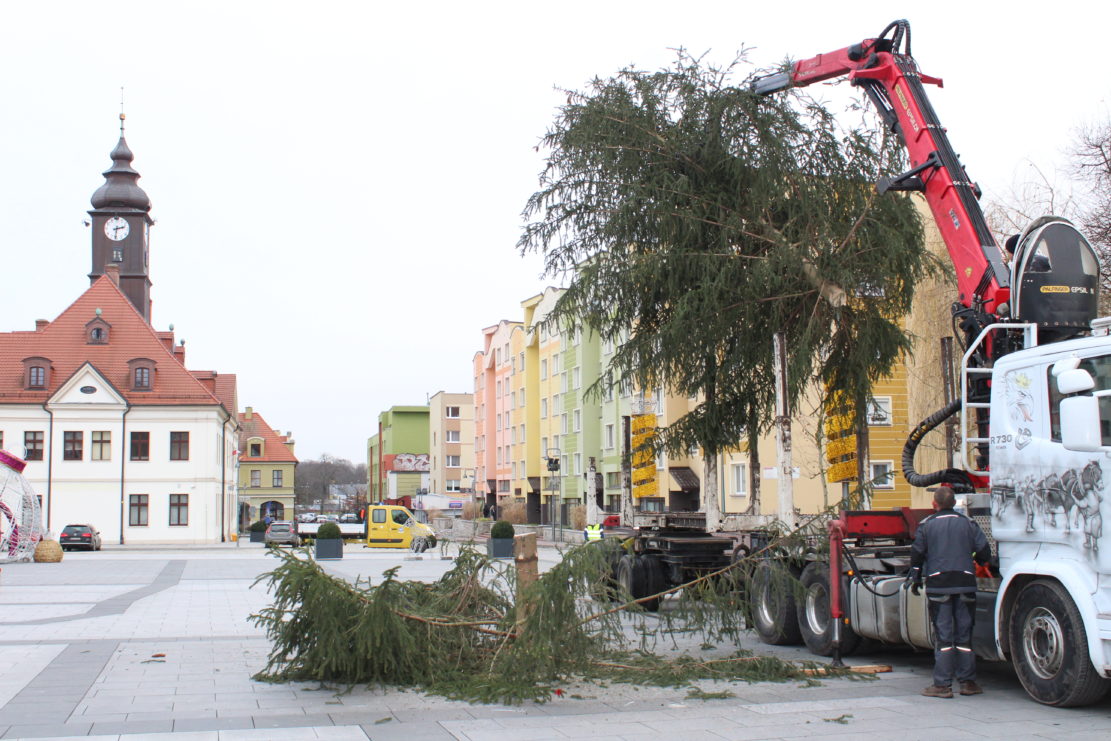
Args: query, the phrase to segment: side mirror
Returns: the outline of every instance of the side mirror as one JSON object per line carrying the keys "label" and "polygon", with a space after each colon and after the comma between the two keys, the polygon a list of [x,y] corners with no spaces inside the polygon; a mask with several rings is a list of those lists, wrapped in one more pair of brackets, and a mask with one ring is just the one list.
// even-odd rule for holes
{"label": "side mirror", "polygon": [[[1062,400],[1060,404],[1061,434],[1063,446],[1069,450],[1085,452],[1096,452],[1101,450],[1101,430],[1098,398],[1091,396],[1074,396]],[[1068,373],[1080,372],[1088,375],[1083,371],[1069,371]]]}
{"label": "side mirror", "polygon": [[1090,391],[1095,387],[1094,381],[1090,374],[1086,370],[1078,369],[1065,370],[1055,375],[1059,393],[1066,396],[1072,394],[1081,392]]}

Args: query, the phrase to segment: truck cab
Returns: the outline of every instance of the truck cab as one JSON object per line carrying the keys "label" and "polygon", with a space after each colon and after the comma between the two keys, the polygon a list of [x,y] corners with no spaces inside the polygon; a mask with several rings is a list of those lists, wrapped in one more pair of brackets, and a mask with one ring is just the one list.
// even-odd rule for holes
{"label": "truck cab", "polygon": [[411,548],[415,539],[419,538],[434,539],[434,532],[430,527],[419,522],[407,508],[397,505],[374,504],[367,507],[366,524],[366,543],[368,547],[383,548]]}

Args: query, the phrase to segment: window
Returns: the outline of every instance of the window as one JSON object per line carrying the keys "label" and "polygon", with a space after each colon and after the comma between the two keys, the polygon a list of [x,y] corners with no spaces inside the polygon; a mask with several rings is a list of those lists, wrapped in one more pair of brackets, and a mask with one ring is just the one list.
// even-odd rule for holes
{"label": "window", "polygon": [[446,430],[445,433],[445,442],[450,443],[460,443],[460,431],[456,430]]}
{"label": "window", "polygon": [[539,378],[541,380],[547,380],[547,375],[548,363],[547,359],[541,359],[540,363]]}
{"label": "window", "polygon": [[250,487],[255,488],[261,487],[261,470],[257,469],[251,469],[250,472]]}
{"label": "window", "polygon": [[129,496],[129,526],[147,526],[149,521],[148,519],[149,511],[149,495],[145,494],[133,494]]}
{"label": "window", "polygon": [[540,400],[540,418],[545,419],[548,415],[548,401],[545,397]]}
{"label": "window", "polygon": [[614,347],[613,340],[610,338],[606,338],[603,343],[603,354],[612,354]]}
{"label": "window", "polygon": [[108,337],[107,330],[102,327],[94,327],[89,331],[88,344],[106,344]]}
{"label": "window", "polygon": [[64,460],[83,460],[83,433],[79,431],[64,431]]}
{"label": "window", "polygon": [[169,494],[169,526],[188,526],[188,494]]}
{"label": "window", "polygon": [[573,468],[572,473],[576,475],[582,473],[582,453],[573,453]]}
{"label": "window", "polygon": [[179,432],[170,432],[170,461],[185,461],[189,460],[189,432],[185,431]]}
{"label": "window", "polygon": [[747,469],[747,464],[739,463],[731,464],[730,471],[730,476],[731,486],[730,495],[736,497],[743,497],[747,495],[748,478]]}
{"label": "window", "polygon": [[451,479],[445,481],[445,490],[448,492],[461,492],[460,481],[458,480],[449,480]]}
{"label": "window", "polygon": [[445,414],[446,418],[460,418],[460,406],[447,406],[445,409]]}
{"label": "window", "polygon": [[381,524],[386,522],[386,510],[375,508],[372,513],[372,521],[375,523]]}
{"label": "window", "polygon": [[560,392],[568,392],[568,376],[566,372],[560,373]]}
{"label": "window", "polygon": [[501,396],[502,394],[502,382],[497,380],[496,385],[496,396]]}
{"label": "window", "polygon": [[612,402],[614,398],[614,389],[611,383],[607,382],[602,390],[603,401],[608,402]]}
{"label": "window", "polygon": [[395,524],[402,525],[406,525],[410,522],[411,518],[407,512],[403,510],[393,510],[391,517]]}
{"label": "window", "polygon": [[620,472],[606,472],[605,476],[606,478],[606,482],[605,487],[608,489],[615,489],[620,488]]}
{"label": "window", "polygon": [[123,249],[119,247],[114,247],[112,250],[112,262],[119,263],[123,261]]}
{"label": "window", "polygon": [[272,487],[279,488],[283,486],[283,471],[279,469],[280,470],[272,470]]}
{"label": "window", "polygon": [[93,431],[91,434],[91,460],[104,461],[111,460],[111,431]]}
{"label": "window", "polygon": [[581,387],[581,367],[576,367],[572,369],[572,388],[577,389]]}
{"label": "window", "polygon": [[510,483],[509,480],[498,480],[498,492],[509,492],[509,487]]}
{"label": "window", "polygon": [[575,409],[573,412],[573,429],[575,433],[581,431],[581,410]]}
{"label": "window", "polygon": [[548,449],[548,437],[541,437],[540,451],[542,456],[546,457]]}
{"label": "window", "polygon": [[262,454],[263,446],[263,442],[249,442],[249,457],[260,457]]}
{"label": "window", "polygon": [[891,397],[873,397],[868,400],[867,407],[867,424],[873,426],[888,426],[892,425],[892,402]]}
{"label": "window", "polygon": [[606,424],[604,430],[605,449],[613,449],[615,446],[615,424]]}
{"label": "window", "polygon": [[24,432],[25,461],[39,461],[43,460],[43,455],[44,433],[40,431]]}
{"label": "window", "polygon": [[565,413],[561,415],[560,420],[561,426],[560,433],[564,434],[568,433],[568,415]]}
{"label": "window", "polygon": [[146,367],[139,367],[134,369],[134,389],[150,389],[150,369]]}
{"label": "window", "polygon": [[130,460],[135,461],[148,461],[150,452],[149,445],[149,432],[132,431],[131,435],[130,446]]}
{"label": "window", "polygon": [[[1017,384],[1019,373],[1009,373],[1008,378],[1007,396],[1012,409],[1017,408],[1026,422],[1036,417],[1040,406],[1030,394],[1028,385],[1024,388]],[[1087,371],[1095,383],[1094,391],[1100,391],[1111,387],[1111,355],[1083,358],[1077,368]],[[1053,376],[1053,364],[1047,367],[1047,384],[1049,401],[1050,438],[1056,442],[1061,442],[1060,404],[1064,397],[1059,393],[1056,377]],[[1101,438],[1101,445],[1111,445],[1111,396],[1098,396]]]}
{"label": "window", "polygon": [[45,368],[42,366],[32,366],[30,369],[28,386],[31,388],[43,388],[45,385]]}
{"label": "window", "polygon": [[558,394],[552,397],[551,408],[551,412],[553,416],[554,416],[562,412],[562,398]]}
{"label": "window", "polygon": [[881,489],[890,490],[895,488],[893,463],[889,461],[873,461],[870,463],[871,473],[871,479],[874,489]]}

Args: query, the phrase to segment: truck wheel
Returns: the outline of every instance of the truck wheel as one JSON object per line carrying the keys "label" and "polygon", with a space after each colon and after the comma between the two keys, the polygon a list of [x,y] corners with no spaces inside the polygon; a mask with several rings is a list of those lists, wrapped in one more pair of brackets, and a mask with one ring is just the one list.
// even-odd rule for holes
{"label": "truck wheel", "polygon": [[[666,589],[666,581],[663,564],[657,556],[640,555],[637,562],[644,574],[644,596],[654,595]],[[640,603],[646,611],[655,612],[659,610],[662,598],[657,598]]]}
{"label": "truck wheel", "polygon": [[797,568],[766,560],[756,566],[749,584],[749,599],[754,629],[763,642],[772,645],[796,645],[802,642],[798,619],[794,588],[798,575]]}
{"label": "truck wheel", "polygon": [[637,568],[637,557],[629,554],[623,554],[617,564],[616,573],[616,581],[623,593],[622,598],[627,597],[638,599],[643,596],[643,578],[642,569]]}
{"label": "truck wheel", "polygon": [[[833,622],[830,612],[830,589],[828,564],[812,562],[803,569],[800,579],[804,592],[802,599],[798,602],[796,611],[801,636],[811,653],[821,656],[831,656],[833,652]],[[848,624],[842,621],[840,640],[841,656],[851,655],[858,647],[860,639]],[[842,580],[843,588],[848,585]]]}
{"label": "truck wheel", "polygon": [[1089,658],[1087,637],[1080,614],[1064,587],[1054,580],[1037,580],[1023,587],[1009,620],[1009,635],[1012,660],[1016,673],[1027,692],[1033,699],[1044,704],[1063,707],[1087,705],[1099,701],[1111,687],[1111,681],[1098,675]]}

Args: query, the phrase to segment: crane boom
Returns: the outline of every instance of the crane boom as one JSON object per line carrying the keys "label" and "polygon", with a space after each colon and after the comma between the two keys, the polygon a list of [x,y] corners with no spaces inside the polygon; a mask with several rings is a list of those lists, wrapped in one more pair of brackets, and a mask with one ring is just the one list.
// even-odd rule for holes
{"label": "crane boom", "polygon": [[911,168],[899,176],[883,179],[878,185],[880,191],[907,190],[923,192],[956,270],[960,304],[979,313],[1002,314],[1010,297],[1010,274],[978,204],[979,188],[969,179],[926,95],[924,84],[942,85],[942,80],[921,74],[910,52],[909,23],[896,20],[877,38],[793,63],[789,70],[757,80],[753,90],[764,95],[790,87],[803,86],[843,76],[864,89],[890,130],[898,134],[908,152]]}

